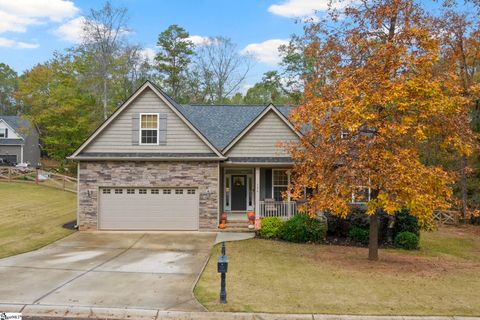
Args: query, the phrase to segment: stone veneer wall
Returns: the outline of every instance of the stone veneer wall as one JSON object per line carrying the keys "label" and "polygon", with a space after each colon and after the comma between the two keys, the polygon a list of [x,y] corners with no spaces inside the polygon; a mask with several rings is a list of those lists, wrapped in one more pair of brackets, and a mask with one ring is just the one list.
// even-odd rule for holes
{"label": "stone veneer wall", "polygon": [[81,161],[79,167],[79,201],[78,216],[79,230],[97,230],[98,195],[99,187],[184,187],[198,187],[200,200],[199,209],[199,222],[200,230],[217,229],[219,201],[218,197],[219,179],[219,162],[205,162],[183,161],[162,162],[146,161],[142,162],[124,161]]}

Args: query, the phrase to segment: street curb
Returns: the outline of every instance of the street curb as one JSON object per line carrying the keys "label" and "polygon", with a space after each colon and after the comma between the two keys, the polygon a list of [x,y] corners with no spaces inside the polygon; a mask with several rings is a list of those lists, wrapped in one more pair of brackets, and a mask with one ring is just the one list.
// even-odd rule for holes
{"label": "street curb", "polygon": [[380,316],[358,315],[336,315],[314,314],[282,314],[260,313],[215,312],[192,312],[170,311],[160,311],[156,309],[142,309],[82,307],[49,305],[0,304],[0,312],[19,312],[23,307],[22,316],[26,318],[40,318],[89,319],[127,320],[167,320],[241,320],[480,320],[480,317],[444,316]]}

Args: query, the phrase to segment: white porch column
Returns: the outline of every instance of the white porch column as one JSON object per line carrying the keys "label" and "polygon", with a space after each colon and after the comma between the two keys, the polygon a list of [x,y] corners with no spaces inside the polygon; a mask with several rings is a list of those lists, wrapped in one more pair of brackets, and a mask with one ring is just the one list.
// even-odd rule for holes
{"label": "white porch column", "polygon": [[260,216],[260,169],[259,167],[255,167],[255,216],[257,220]]}
{"label": "white porch column", "polygon": [[287,177],[287,186],[288,184],[287,191],[287,212],[288,218],[290,218],[292,213],[291,210],[291,202],[290,189],[291,175],[291,171],[289,170],[286,171]]}

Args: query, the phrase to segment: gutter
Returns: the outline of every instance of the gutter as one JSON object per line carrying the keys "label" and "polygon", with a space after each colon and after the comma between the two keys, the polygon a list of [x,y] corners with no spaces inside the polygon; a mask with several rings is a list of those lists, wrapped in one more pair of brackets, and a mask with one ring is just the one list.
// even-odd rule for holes
{"label": "gutter", "polygon": [[146,161],[150,160],[159,161],[177,160],[188,161],[222,161],[228,159],[225,157],[220,157],[216,158],[208,157],[191,157],[187,158],[183,157],[82,157],[76,156],[78,157],[67,157],[68,160],[83,161],[83,160],[96,161],[108,160],[119,161]]}

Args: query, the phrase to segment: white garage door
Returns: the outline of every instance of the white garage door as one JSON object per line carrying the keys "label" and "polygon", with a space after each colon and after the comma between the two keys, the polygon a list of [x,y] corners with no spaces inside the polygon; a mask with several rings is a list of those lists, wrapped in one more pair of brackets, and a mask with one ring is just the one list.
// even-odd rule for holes
{"label": "white garage door", "polygon": [[99,228],[106,230],[198,230],[199,208],[199,203],[198,190],[193,188],[118,188],[114,187],[110,188],[105,187],[100,189],[99,206]]}

